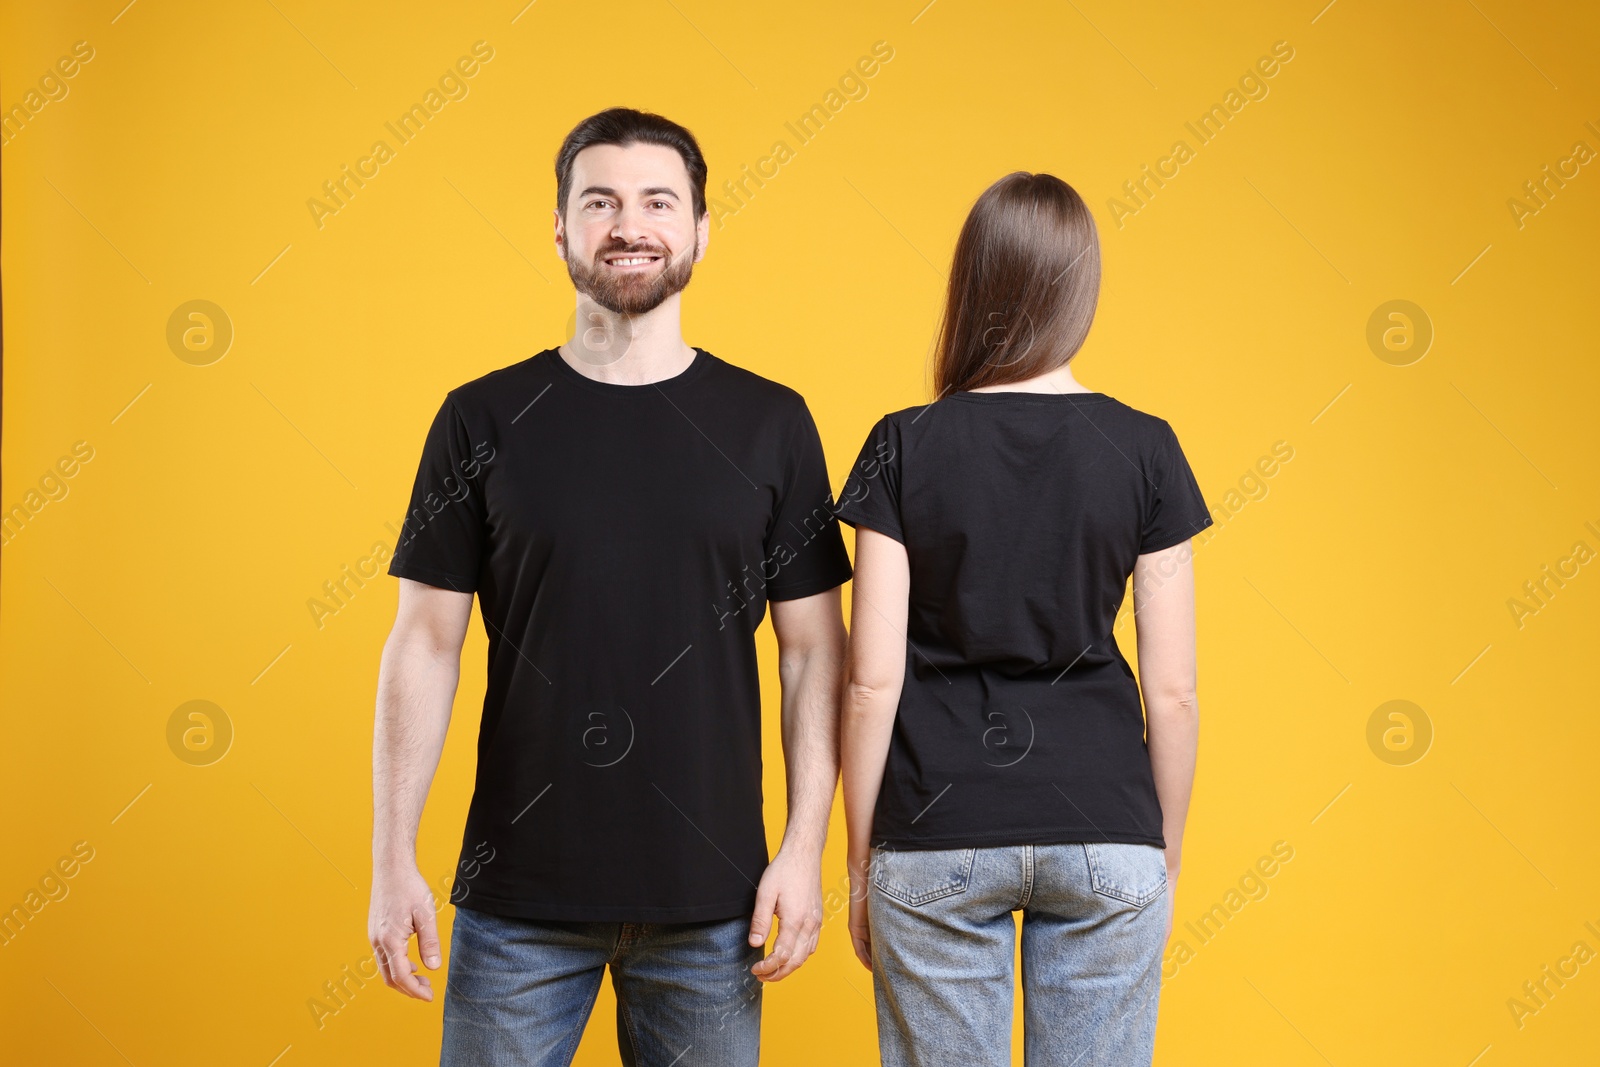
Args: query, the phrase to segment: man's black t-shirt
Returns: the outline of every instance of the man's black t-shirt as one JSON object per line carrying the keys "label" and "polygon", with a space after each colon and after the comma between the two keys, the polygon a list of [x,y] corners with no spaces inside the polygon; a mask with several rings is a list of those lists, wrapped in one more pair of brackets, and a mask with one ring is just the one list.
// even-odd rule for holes
{"label": "man's black t-shirt", "polygon": [[1139,687],[1112,631],[1137,556],[1179,544],[1214,523],[1170,424],[1100,393],[961,392],[931,405],[888,414],[872,430],[841,492],[838,516],[904,543],[911,567],[905,680],[874,820],[873,843],[900,850],[1103,841],[1163,845],[1162,818],[1147,751]]}
{"label": "man's black t-shirt", "polygon": [[428,431],[405,526],[388,573],[442,588],[477,593],[490,647],[474,789],[454,897],[467,907],[496,914],[542,920],[691,922],[749,914],[768,856],[762,816],[761,714],[754,635],[769,602],[832,590],[851,577],[817,430],[800,394],[699,350],[685,372],[651,385],[619,385],[587,379],[552,349],[451,390]]}

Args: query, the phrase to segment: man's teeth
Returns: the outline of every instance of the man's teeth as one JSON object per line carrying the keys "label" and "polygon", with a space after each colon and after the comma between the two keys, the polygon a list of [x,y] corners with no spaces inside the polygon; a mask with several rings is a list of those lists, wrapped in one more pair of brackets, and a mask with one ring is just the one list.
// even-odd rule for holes
{"label": "man's teeth", "polygon": [[653,261],[656,257],[632,257],[630,258],[620,258],[609,261],[612,265],[642,265]]}

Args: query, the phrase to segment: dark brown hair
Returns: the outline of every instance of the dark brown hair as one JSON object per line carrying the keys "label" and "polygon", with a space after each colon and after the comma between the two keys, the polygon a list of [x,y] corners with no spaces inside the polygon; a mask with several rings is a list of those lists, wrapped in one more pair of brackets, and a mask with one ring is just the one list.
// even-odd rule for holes
{"label": "dark brown hair", "polygon": [[1025,380],[1048,372],[1068,362],[1085,343],[1098,301],[1101,267],[1097,230],[1090,210],[1073,187],[1053,175],[1018,171],[999,179],[976,200],[964,224],[954,250],[945,309],[933,358],[936,399],[952,392]]}
{"label": "dark brown hair", "polygon": [[564,215],[571,188],[571,172],[574,159],[583,149],[597,145],[629,146],[638,143],[659,145],[675,149],[683,159],[690,179],[695,220],[706,214],[705,186],[707,178],[707,165],[696,140],[689,130],[659,115],[627,108],[616,107],[600,112],[583,120],[569,132],[556,155],[557,210]]}

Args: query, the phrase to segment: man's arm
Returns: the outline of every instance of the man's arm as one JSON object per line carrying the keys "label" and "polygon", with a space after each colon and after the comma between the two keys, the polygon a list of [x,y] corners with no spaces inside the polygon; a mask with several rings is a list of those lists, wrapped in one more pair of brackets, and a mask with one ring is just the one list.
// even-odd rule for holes
{"label": "man's arm", "polygon": [[[1191,542],[1185,541],[1170,548],[1138,556],[1133,574],[1139,678],[1147,716],[1147,745],[1163,821],[1169,896],[1173,895],[1181,866],[1183,839],[1196,764],[1199,724],[1197,703],[1195,597]],[[1169,910],[1169,935],[1174,908]]]}
{"label": "man's arm", "polygon": [[771,603],[772,624],[778,642],[782,701],[782,736],[787,782],[788,819],[781,847],[760,881],[749,938],[751,945],[765,944],[775,911],[781,929],[770,953],[751,970],[760,981],[779,981],[795,971],[816,950],[822,922],[821,856],[838,777],[838,695],[845,640],[839,587],[808,597]]}
{"label": "man's arm", "polygon": [[410,937],[417,936],[419,951],[428,969],[439,968],[441,957],[433,895],[417,866],[416,837],[424,804],[443,749],[459,675],[460,655],[471,613],[473,596],[401,578],[396,622],[383,650],[380,666],[374,736],[374,803],[373,880],[368,936],[386,984],[414,998],[433,1000],[429,977],[415,972],[407,951]]}
{"label": "man's arm", "polygon": [[871,528],[858,526],[849,647],[841,721],[842,779],[848,838],[847,863],[851,885],[849,931],[858,960],[871,971],[871,945],[866,900],[870,884],[870,849],[875,806],[880,791],[905,675],[910,571],[905,545]]}

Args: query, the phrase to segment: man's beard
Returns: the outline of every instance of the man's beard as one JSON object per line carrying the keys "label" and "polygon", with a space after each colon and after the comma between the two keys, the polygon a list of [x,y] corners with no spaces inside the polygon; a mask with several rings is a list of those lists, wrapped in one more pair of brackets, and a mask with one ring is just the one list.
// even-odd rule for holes
{"label": "man's beard", "polygon": [[[615,314],[638,315],[652,311],[669,297],[681,291],[689,282],[698,248],[698,234],[694,248],[689,254],[674,257],[663,247],[644,245],[636,247],[617,242],[597,251],[595,262],[579,264],[570,253],[565,257],[569,276],[578,292]],[[619,253],[651,254],[661,256],[666,266],[654,276],[620,274],[609,270],[599,263],[601,257]]]}

